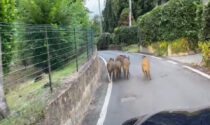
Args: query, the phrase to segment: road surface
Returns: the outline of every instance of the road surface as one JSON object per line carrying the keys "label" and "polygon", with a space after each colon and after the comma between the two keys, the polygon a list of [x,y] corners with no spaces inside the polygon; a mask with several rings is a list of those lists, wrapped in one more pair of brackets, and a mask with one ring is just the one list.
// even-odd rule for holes
{"label": "road surface", "polygon": [[142,115],[155,112],[173,109],[182,109],[195,108],[210,105],[210,80],[204,77],[185,68],[180,64],[175,62],[160,58],[149,56],[150,63],[151,67],[151,74],[152,80],[148,81],[144,79],[143,74],[141,70],[141,63],[142,55],[133,53],[123,53],[119,51],[100,51],[98,54],[107,60],[111,57],[115,58],[118,54],[124,54],[130,57],[131,62],[130,69],[130,79],[126,80],[122,79],[117,81],[114,81],[110,99],[104,123],[104,125],[121,125],[125,121],[131,118]]}

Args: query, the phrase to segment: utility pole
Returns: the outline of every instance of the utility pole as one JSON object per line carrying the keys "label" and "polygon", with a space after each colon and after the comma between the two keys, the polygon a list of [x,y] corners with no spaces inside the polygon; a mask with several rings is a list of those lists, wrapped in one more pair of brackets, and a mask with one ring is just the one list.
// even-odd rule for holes
{"label": "utility pole", "polygon": [[100,4],[100,0],[98,0],[99,7],[99,11],[100,23],[100,34],[104,33],[103,32],[102,21],[102,17]]}
{"label": "utility pole", "polygon": [[49,79],[50,91],[53,92],[52,83],[51,70],[51,64],[50,60],[51,62],[50,57],[50,50],[48,42],[49,37],[48,39],[48,36],[47,27],[45,27],[45,36],[46,44],[47,58],[47,64],[48,68],[47,66],[48,70],[48,75]]}
{"label": "utility pole", "polygon": [[129,0],[129,26],[132,26],[132,2],[133,1]]}

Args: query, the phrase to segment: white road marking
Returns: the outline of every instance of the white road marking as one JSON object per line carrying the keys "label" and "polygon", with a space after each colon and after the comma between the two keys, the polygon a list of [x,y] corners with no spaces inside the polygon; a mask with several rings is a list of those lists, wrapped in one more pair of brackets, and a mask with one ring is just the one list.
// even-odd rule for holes
{"label": "white road marking", "polygon": [[166,61],[172,64],[177,65],[178,63],[170,60]]}
{"label": "white road marking", "polygon": [[162,60],[160,57],[152,56],[150,57],[160,60]]}
{"label": "white road marking", "polygon": [[136,100],[136,97],[124,97],[126,98],[121,98],[121,103],[128,102]]}
{"label": "white road marking", "polygon": [[[112,89],[112,83],[111,81],[108,85],[108,87],[105,99],[101,112],[97,123],[96,125],[103,125],[106,117],[108,107],[111,95]],[[107,64],[106,60],[101,56],[98,56],[105,62],[103,63]]]}
{"label": "white road marking", "polygon": [[146,54],[138,53],[134,53],[142,56],[149,56],[156,59],[161,60],[162,60],[162,58],[154,56],[153,56]]}
{"label": "white road marking", "polygon": [[208,79],[210,79],[210,75],[209,75],[198,70],[190,67],[188,66],[183,66],[183,67],[188,69],[203,76],[207,78]]}

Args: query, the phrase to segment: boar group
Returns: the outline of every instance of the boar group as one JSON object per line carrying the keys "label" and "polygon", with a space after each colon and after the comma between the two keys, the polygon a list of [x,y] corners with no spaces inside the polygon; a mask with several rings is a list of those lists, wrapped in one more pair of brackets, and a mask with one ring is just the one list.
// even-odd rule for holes
{"label": "boar group", "polygon": [[115,60],[112,58],[111,57],[107,64],[107,69],[109,73],[110,78],[116,80],[121,78],[121,75],[123,69],[124,74],[124,78],[129,79],[129,70],[130,62],[129,57],[127,57],[124,55],[119,55]]}
{"label": "boar group", "polygon": [[[128,57],[124,55],[120,55],[115,58],[117,59],[111,58],[110,58],[107,64],[107,68],[109,75],[111,79],[112,81],[112,79],[116,80],[121,78],[122,70],[124,75],[123,75],[125,79],[129,79],[130,73],[129,71],[130,67],[130,61],[129,57]],[[146,79],[151,80],[150,70],[150,66],[148,58],[145,56],[143,56],[142,59],[141,65],[142,71]]]}

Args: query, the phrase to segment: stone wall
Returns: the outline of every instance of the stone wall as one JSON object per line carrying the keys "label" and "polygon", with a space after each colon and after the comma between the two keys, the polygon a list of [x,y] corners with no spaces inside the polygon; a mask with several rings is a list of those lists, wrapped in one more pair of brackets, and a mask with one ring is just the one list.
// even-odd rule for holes
{"label": "stone wall", "polygon": [[95,54],[90,60],[81,67],[79,72],[72,75],[67,79],[64,82],[62,86],[59,90],[56,90],[56,91],[48,105],[44,113],[44,118],[40,123],[40,124],[47,125],[78,125],[80,124],[88,109],[94,93],[98,86],[98,81],[101,75],[102,65],[102,64],[97,55]]}
{"label": "stone wall", "polygon": [[[179,56],[184,56],[197,54],[193,51],[191,51],[183,53],[179,52],[181,53],[173,53],[170,46],[168,46],[168,50],[167,54],[163,55],[164,56],[174,57]],[[155,53],[155,51],[153,47],[151,46],[146,47],[140,46],[140,53],[150,54],[153,55],[157,55],[157,53]]]}
{"label": "stone wall", "polygon": [[140,51],[141,53],[150,54],[154,54],[155,53],[153,48],[150,46],[146,47],[140,46]]}

